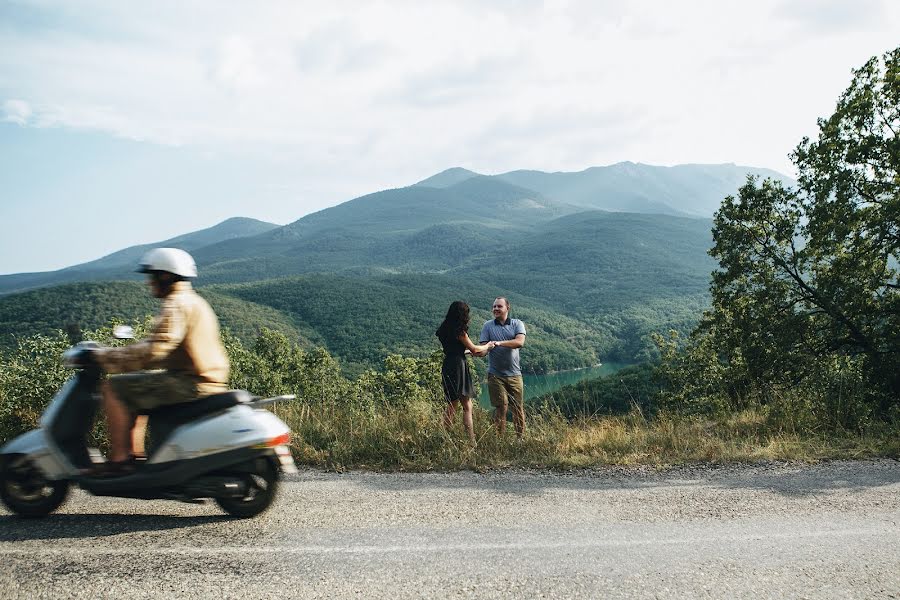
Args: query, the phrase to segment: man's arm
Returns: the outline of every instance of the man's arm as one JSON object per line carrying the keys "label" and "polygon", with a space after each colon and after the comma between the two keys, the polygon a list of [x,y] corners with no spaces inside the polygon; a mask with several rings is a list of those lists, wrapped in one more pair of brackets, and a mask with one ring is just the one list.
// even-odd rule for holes
{"label": "man's arm", "polygon": [[499,346],[513,349],[517,349],[523,347],[525,342],[525,334],[519,333],[511,340],[506,340],[494,342]]}
{"label": "man's arm", "polygon": [[164,302],[162,309],[156,320],[149,336],[143,340],[123,347],[113,348],[104,348],[97,350],[95,355],[98,363],[107,373],[123,373],[148,369],[158,368],[162,362],[182,341],[186,333],[186,323],[183,315],[172,304]]}

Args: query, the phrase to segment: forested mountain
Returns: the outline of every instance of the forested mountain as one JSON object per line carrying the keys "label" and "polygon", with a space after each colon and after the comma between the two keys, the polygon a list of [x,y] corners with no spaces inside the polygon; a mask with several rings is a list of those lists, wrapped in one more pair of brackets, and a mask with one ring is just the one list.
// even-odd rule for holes
{"label": "forested mountain", "polygon": [[[143,319],[158,312],[160,302],[152,297],[146,284],[137,282],[89,282],[59,285],[0,297],[0,348],[11,346],[17,337],[26,337],[37,333],[48,334],[55,330],[67,331],[74,326],[86,330],[99,328],[114,322],[129,323]],[[264,327],[280,331],[303,344],[308,345],[322,341],[314,331],[297,325],[292,318],[268,306],[249,302],[207,287],[199,291],[213,306],[223,327],[250,344]]]}
{"label": "forested mountain", "polygon": [[[322,344],[352,370],[377,364],[390,352],[419,355],[438,348],[432,334],[452,299],[464,299],[478,309],[476,320],[488,317],[487,308],[495,295],[509,295],[516,314],[528,323],[531,335],[524,359],[533,372],[585,366],[604,360],[634,361],[651,354],[650,332],[691,328],[708,300],[707,285],[714,263],[706,254],[712,243],[710,219],[675,216],[653,208],[659,204],[687,213],[703,203],[705,196],[691,196],[702,180],[724,197],[741,167],[692,165],[671,169],[626,163],[577,173],[514,172],[489,178],[463,169],[451,169],[409,187],[376,192],[306,216],[284,227],[245,220],[230,220],[216,227],[159,243],[186,248],[196,257],[201,275],[197,283],[230,329],[249,341],[262,326],[278,329],[304,344]],[[63,327],[75,320],[87,329],[115,319],[140,318],[155,311],[155,304],[139,283],[69,285],[0,298],[0,342],[8,343],[13,335]],[[144,247],[132,247],[94,262],[51,273],[0,277],[0,291],[63,282],[135,278],[133,267]],[[648,200],[639,206],[649,212],[612,212],[584,209],[586,202],[608,202],[616,184],[628,188],[616,197],[635,194]]]}
{"label": "forested mountain", "polygon": [[[491,177],[532,190],[560,202],[585,208],[622,212],[653,213],[712,217],[724,197],[736,194],[738,189],[745,181],[748,174],[778,180],[793,186],[795,181],[773,170],[728,164],[707,165],[695,164],[666,167],[627,162],[622,162],[604,167],[592,167],[580,172],[558,172],[550,173],[532,170],[521,170],[495,175]],[[466,169],[451,168],[420,182],[416,185],[443,188],[480,175]]]}
{"label": "forested mountain", "polygon": [[[495,295],[508,295],[515,315],[528,323],[530,339],[525,355],[529,372],[588,366],[602,360],[632,361],[647,357],[650,332],[690,327],[704,305],[706,278],[712,266],[704,253],[710,244],[708,220],[594,211],[559,218],[500,238],[474,226],[435,225],[400,239],[395,252],[406,260],[444,260],[441,272],[318,274],[284,278],[260,277],[259,261],[242,261],[259,281],[237,284],[214,284],[216,271],[234,263],[219,263],[201,271],[200,290],[220,314],[223,324],[244,339],[250,339],[264,326],[278,329],[307,342],[323,345],[352,371],[378,364],[391,351],[420,356],[438,348],[432,334],[452,299],[465,299],[474,307],[472,335],[477,336],[480,322],[489,317],[488,308]],[[156,311],[156,304],[141,284],[123,282],[104,284],[72,284],[0,297],[0,342],[10,343],[12,336],[61,328],[74,321],[89,329],[111,320],[141,318]],[[326,258],[334,251],[318,250]],[[462,237],[469,228],[475,233]]]}
{"label": "forested mountain", "polygon": [[[488,177],[460,168],[450,169],[409,187],[373,193],[303,217],[283,227],[246,219],[232,219],[217,226],[154,244],[181,247],[193,253],[209,282],[236,282],[315,272],[354,274],[412,272],[441,272],[464,265],[471,257],[490,249],[495,252],[513,250],[508,244],[531,234],[543,223],[587,208],[653,214],[689,214],[709,216],[726,195],[733,194],[749,172],[791,181],[772,171],[732,165],[689,165],[661,167],[621,162],[608,167],[596,167],[576,173],[547,173],[536,171],[519,171]],[[129,248],[94,261],[52,272],[0,276],[0,294],[74,281],[132,278],[131,267],[149,245]]]}
{"label": "forested mountain", "polygon": [[586,316],[656,299],[676,298],[706,293],[710,273],[716,264],[705,253],[712,243],[709,220],[648,214],[617,213],[591,211],[571,215],[552,221],[515,243],[485,254],[458,270],[495,282],[501,288],[515,290],[539,298],[563,310]]}
{"label": "forested mountain", "polygon": [[[516,317],[526,321],[529,336],[523,359],[526,372],[540,372],[593,365],[602,360],[637,360],[647,348],[645,334],[670,327],[682,329],[690,325],[701,307],[699,299],[686,297],[666,302],[639,303],[593,314],[590,319],[569,315],[547,303],[510,288],[499,291],[497,286],[470,276],[409,274],[371,277],[344,277],[333,275],[308,275],[240,284],[203,286],[197,289],[215,309],[223,326],[249,344],[264,327],[279,330],[305,347],[321,346],[340,359],[350,375],[377,365],[391,352],[420,357],[440,348],[434,333],[451,300],[463,299],[472,304],[471,336],[476,339],[494,298],[499,292],[509,296]],[[76,324],[87,330],[117,321],[130,322],[154,314],[159,306],[142,283],[130,282],[68,284],[0,297],[0,348],[12,346],[16,337],[49,332]],[[517,287],[528,290],[527,280]]]}

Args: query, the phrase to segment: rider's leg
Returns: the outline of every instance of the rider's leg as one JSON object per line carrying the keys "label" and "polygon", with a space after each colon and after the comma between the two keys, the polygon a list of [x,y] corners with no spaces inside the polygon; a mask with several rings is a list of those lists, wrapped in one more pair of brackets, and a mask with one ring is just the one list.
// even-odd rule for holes
{"label": "rider's leg", "polygon": [[148,418],[146,415],[138,415],[135,420],[132,432],[132,441],[133,455],[137,457],[146,457],[146,448],[145,448],[147,424]]}
{"label": "rider's leg", "polygon": [[117,397],[108,382],[103,382],[102,387],[103,402],[105,411],[111,448],[109,458],[110,462],[124,462],[132,457],[132,432],[135,418],[128,407]]}

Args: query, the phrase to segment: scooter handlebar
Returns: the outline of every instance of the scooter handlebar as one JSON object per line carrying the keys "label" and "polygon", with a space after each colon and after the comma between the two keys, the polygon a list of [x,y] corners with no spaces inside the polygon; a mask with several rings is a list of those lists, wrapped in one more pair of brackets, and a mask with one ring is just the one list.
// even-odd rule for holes
{"label": "scooter handlebar", "polygon": [[63,365],[69,368],[84,368],[97,367],[94,351],[101,346],[95,342],[89,341],[85,341],[77,344],[64,352],[62,358]]}

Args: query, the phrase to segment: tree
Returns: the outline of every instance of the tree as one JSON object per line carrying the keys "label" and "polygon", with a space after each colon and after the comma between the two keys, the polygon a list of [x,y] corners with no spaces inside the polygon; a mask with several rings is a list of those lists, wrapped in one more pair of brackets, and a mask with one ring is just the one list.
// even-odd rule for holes
{"label": "tree", "polygon": [[786,189],[777,182],[748,179],[736,198],[728,197],[714,219],[712,256],[720,262],[711,284],[713,307],[704,320],[700,330],[713,331],[723,357],[739,349],[747,374],[759,387],[794,383],[809,376],[823,357],[846,356],[858,361],[883,411],[897,405],[900,394],[900,292],[897,267],[900,256],[900,54],[900,46],[854,71],[852,83],[842,95],[832,116],[818,121],[819,133],[815,141],[804,139],[790,155],[799,172],[798,189]]}

